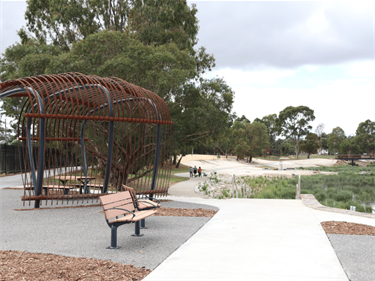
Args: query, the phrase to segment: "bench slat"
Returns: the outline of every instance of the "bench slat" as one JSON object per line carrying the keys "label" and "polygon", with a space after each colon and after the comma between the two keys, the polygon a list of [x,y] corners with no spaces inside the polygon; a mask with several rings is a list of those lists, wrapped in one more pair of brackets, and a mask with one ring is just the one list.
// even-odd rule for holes
{"label": "bench slat", "polygon": [[103,206],[107,204],[115,202],[126,199],[130,198],[131,199],[130,193],[127,191],[123,192],[114,193],[109,195],[102,196],[101,195],[100,200]]}

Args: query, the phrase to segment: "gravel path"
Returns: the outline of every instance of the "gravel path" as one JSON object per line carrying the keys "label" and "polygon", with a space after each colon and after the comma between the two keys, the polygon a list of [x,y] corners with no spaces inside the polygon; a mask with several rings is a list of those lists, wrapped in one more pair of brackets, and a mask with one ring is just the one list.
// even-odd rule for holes
{"label": "gravel path", "polygon": [[[118,230],[118,245],[123,247],[117,250],[106,249],[110,244],[110,229],[105,221],[103,213],[98,213],[103,209],[99,207],[21,211],[14,211],[14,209],[20,208],[22,204],[19,197],[23,194],[22,190],[2,190],[0,191],[1,205],[1,227],[0,250],[17,250],[38,253],[49,253],[73,257],[88,257],[119,262],[126,264],[133,264],[138,267],[144,266],[149,269],[153,269],[163,261],[186,241],[210,219],[206,217],[172,217],[152,216],[146,220],[146,229],[140,231],[145,235],[141,237],[130,236],[134,233],[134,224],[121,226]],[[178,202],[162,202],[164,207],[183,208],[211,208],[207,205]]]}
{"label": "gravel path", "polygon": [[345,271],[350,281],[375,281],[375,236],[355,235],[350,235],[328,234],[328,236]]}

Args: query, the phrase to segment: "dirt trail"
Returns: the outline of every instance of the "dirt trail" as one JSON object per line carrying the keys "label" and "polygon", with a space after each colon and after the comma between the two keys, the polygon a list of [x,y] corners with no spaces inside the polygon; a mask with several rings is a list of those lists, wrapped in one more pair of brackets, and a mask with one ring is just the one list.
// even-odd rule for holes
{"label": "dirt trail", "polygon": [[[225,174],[230,175],[234,174],[240,176],[240,175],[257,176],[263,175],[274,176],[283,176],[302,175],[311,175],[320,173],[323,174],[334,174],[336,173],[302,170],[295,170],[293,168],[304,167],[316,167],[318,171],[318,166],[332,166],[336,164],[337,160],[333,159],[314,159],[292,160],[287,160],[282,162],[282,166],[283,170],[279,170],[280,162],[254,158],[253,163],[247,163],[243,161],[237,161],[235,157],[221,158],[218,159],[216,155],[201,155],[196,154],[185,156],[182,161],[183,165],[191,166],[202,167],[203,171],[208,174],[211,172],[216,172],[220,174]],[[285,170],[287,169],[292,169],[294,170]]]}

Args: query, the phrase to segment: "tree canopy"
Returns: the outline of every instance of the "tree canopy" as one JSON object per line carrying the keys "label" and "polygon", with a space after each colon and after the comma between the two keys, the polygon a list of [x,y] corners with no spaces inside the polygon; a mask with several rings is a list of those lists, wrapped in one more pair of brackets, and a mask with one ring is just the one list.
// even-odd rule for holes
{"label": "tree canopy", "polygon": [[249,158],[248,161],[251,162],[254,156],[262,155],[263,150],[269,146],[267,130],[265,125],[261,122],[257,122],[249,123],[236,120],[232,128],[234,139],[234,151],[237,156],[237,159],[241,159],[247,157]]}
{"label": "tree canopy", "polygon": [[356,135],[354,139],[354,141],[358,146],[360,150],[364,153],[369,153],[374,154],[375,150],[375,122],[371,121],[369,119],[365,121],[360,123],[356,131]]}
{"label": "tree canopy", "polygon": [[304,140],[301,141],[301,146],[300,144],[301,151],[308,153],[307,159],[308,158],[309,158],[311,154],[315,154],[320,146],[319,141],[320,138],[316,135],[318,134],[310,133],[309,133]]}
{"label": "tree canopy", "polygon": [[296,143],[295,148],[297,160],[299,153],[299,147],[300,141],[303,136],[307,135],[312,128],[309,124],[309,122],[315,120],[314,112],[315,111],[306,106],[301,106],[295,107],[289,106],[280,112],[276,123],[279,130],[279,134],[281,134],[287,138],[293,139]]}
{"label": "tree canopy", "polygon": [[329,135],[328,140],[328,145],[330,153],[332,154],[336,153],[340,153],[340,147],[341,143],[346,137],[345,133],[343,129],[339,127],[335,127]]}
{"label": "tree canopy", "polygon": [[[229,127],[233,118],[231,112],[235,94],[222,78],[204,79],[202,74],[215,67],[214,55],[207,54],[204,46],[196,50],[198,28],[197,10],[195,4],[188,6],[185,0],[163,0],[157,1],[143,0],[115,1],[80,0],[72,1],[63,0],[45,1],[29,0],[25,17],[28,25],[19,32],[21,42],[7,48],[0,62],[0,81],[43,74],[52,74],[72,71],[106,77],[115,76],[154,92],[164,99],[170,109],[175,126],[175,153],[186,153],[187,149],[203,142],[216,139],[221,131]],[[20,111],[20,107],[23,103],[21,98],[6,99],[2,106],[8,116],[16,117]]]}
{"label": "tree canopy", "polygon": [[266,116],[265,116],[261,119],[257,118],[253,121],[256,122],[260,122],[264,124],[265,124],[269,138],[270,147],[272,148],[276,148],[275,145],[276,139],[278,135],[279,128],[277,126],[277,114],[271,114]]}

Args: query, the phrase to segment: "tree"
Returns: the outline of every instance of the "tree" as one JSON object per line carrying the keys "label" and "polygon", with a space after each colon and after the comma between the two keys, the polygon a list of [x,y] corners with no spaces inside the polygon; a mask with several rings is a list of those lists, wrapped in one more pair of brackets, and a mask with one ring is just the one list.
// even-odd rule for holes
{"label": "tree", "polygon": [[279,128],[279,134],[283,135],[287,138],[293,139],[296,143],[295,145],[296,157],[298,160],[299,151],[299,147],[301,139],[303,136],[307,135],[312,128],[312,126],[308,125],[310,121],[315,120],[314,111],[306,106],[301,106],[295,107],[289,106],[279,113],[279,117],[276,123]]}
{"label": "tree", "polygon": [[215,142],[214,142],[212,146],[218,149],[222,154],[226,156],[226,158],[228,157],[228,153],[231,153],[232,150],[233,152],[235,140],[234,138],[232,129],[229,126],[228,128],[222,131]]}
{"label": "tree", "polygon": [[319,124],[315,130],[315,132],[318,138],[319,145],[319,149],[318,153],[322,153],[321,152],[323,149],[322,140],[322,136],[324,129],[325,125],[326,124],[323,123]]}
{"label": "tree", "polygon": [[181,161],[182,157],[188,153],[192,147],[196,147],[200,145],[205,145],[206,142],[218,139],[222,132],[230,126],[234,117],[231,113],[234,99],[234,93],[224,80],[219,78],[215,78],[210,80],[204,80],[197,86],[194,82],[187,83],[175,91],[175,100],[169,107],[171,114],[174,119],[175,142],[174,143],[175,155],[180,154],[183,156],[178,160]]}
{"label": "tree", "polygon": [[270,147],[276,149],[276,138],[278,134],[279,129],[276,122],[277,120],[277,115],[275,114],[271,114],[266,116],[265,116],[261,119],[257,118],[253,121],[256,122],[260,122],[264,124],[265,124],[269,138]]}
{"label": "tree", "polygon": [[323,132],[322,133],[320,139],[321,144],[321,148],[324,150],[327,150],[328,152],[328,139],[329,135],[327,133]]}
{"label": "tree", "polygon": [[241,115],[243,116],[236,118],[236,120],[234,121],[245,123],[243,124],[249,123],[250,125],[251,121],[248,119],[247,119],[245,115]]}
{"label": "tree", "polygon": [[354,139],[354,141],[358,146],[360,150],[364,153],[367,153],[374,154],[375,150],[375,123],[368,119],[368,120],[365,121],[360,123],[356,131],[356,135]]}
{"label": "tree", "polygon": [[340,153],[343,154],[359,154],[360,152],[359,148],[355,143],[353,139],[347,138],[343,140],[340,145]]}
{"label": "tree", "polygon": [[340,152],[340,145],[342,141],[346,138],[345,133],[343,129],[339,127],[335,127],[329,135],[328,139],[328,143],[329,151],[331,154],[338,153]]}
{"label": "tree", "polygon": [[300,144],[301,151],[308,153],[308,157],[307,157],[309,160],[310,154],[315,154],[320,146],[319,141],[319,139],[320,139],[317,134],[311,133],[310,133],[306,136],[305,140],[301,141],[301,146]]}
{"label": "tree", "polygon": [[287,139],[285,140],[280,140],[281,142],[280,148],[282,156],[283,155],[287,155],[285,156],[291,155],[295,153],[295,141],[294,141],[291,139]]}
{"label": "tree", "polygon": [[252,158],[256,156],[262,155],[264,149],[265,149],[270,146],[269,145],[267,130],[267,129],[264,123],[258,122],[252,122],[254,123],[248,125],[247,128],[247,132],[249,136],[249,142],[250,150],[248,154],[247,154],[249,158],[248,162],[250,163],[252,162]]}
{"label": "tree", "polygon": [[[21,44],[16,44],[6,49],[4,57],[0,60],[0,80],[3,81],[28,76],[50,73],[62,72],[73,69],[88,74],[110,73],[116,72],[120,78],[144,87],[165,97],[173,91],[175,80],[153,78],[156,76],[160,77],[168,71],[172,75],[176,75],[176,81],[181,81],[179,68],[182,64],[185,70],[192,67],[192,72],[185,73],[184,82],[192,79],[199,80],[201,74],[215,66],[214,57],[206,53],[204,46],[195,51],[194,47],[197,42],[198,24],[195,5],[188,6],[184,0],[142,1],[138,0],[118,1],[77,0],[73,1],[62,0],[52,1],[44,1],[30,0],[26,11],[27,29],[23,28],[19,33],[21,40]],[[129,74],[133,65],[126,57],[129,52],[121,53],[125,49],[132,48],[133,57],[142,58],[136,62],[138,66],[146,61],[146,67],[151,65],[153,69],[148,76],[151,80],[140,84],[130,76],[122,77],[121,72]],[[132,46],[122,45],[117,52],[110,44],[110,40],[99,41],[110,36],[102,31],[113,31],[121,42],[125,41]],[[6,100],[4,108],[8,116],[18,113],[21,100],[13,97],[12,101]],[[87,60],[80,58],[76,61],[77,56],[87,54],[94,50],[94,46],[88,46],[96,41],[95,47],[100,49],[90,58],[99,59],[100,63],[92,61],[87,68],[84,64]],[[179,65],[167,63],[168,57],[167,51],[171,51],[171,58],[175,63],[180,61]],[[75,43],[85,41],[79,47],[75,47]],[[99,58],[100,54],[108,61],[104,65],[104,60]],[[149,47],[141,49],[140,45],[135,41]],[[160,64],[160,51],[164,61]],[[81,55],[78,50],[86,50]],[[104,53],[108,46],[109,54]],[[137,74],[132,77],[138,77],[139,72],[137,68]],[[162,69],[161,76],[157,69]],[[150,51],[155,49],[151,57]],[[141,57],[146,54],[146,60]],[[159,90],[156,82],[160,84]],[[181,52],[175,52],[177,48]],[[184,59],[188,56],[189,60]]]}
{"label": "tree", "polygon": [[244,123],[240,121],[236,121],[232,127],[235,144],[234,151],[237,156],[237,160],[242,159],[248,156],[248,162],[251,162],[253,157],[256,156],[261,155],[263,150],[269,146],[267,130],[264,124],[259,122],[249,123]]}
{"label": "tree", "polygon": [[[217,138],[221,130],[226,129],[226,124],[232,122],[233,92],[222,79],[217,78],[209,80],[203,78],[201,74],[215,66],[214,57],[206,53],[205,48],[193,49],[197,42],[198,24],[195,5],[188,6],[185,0],[169,0],[153,1],[145,0],[113,1],[81,0],[69,1],[65,0],[45,1],[29,0],[26,14],[27,28],[20,31],[21,44],[16,44],[8,48],[0,63],[0,79],[5,80],[41,74],[48,74],[74,71],[102,76],[115,76],[155,92],[166,101],[175,124],[175,151],[184,154],[188,148],[206,140]],[[16,116],[22,103],[22,99],[12,98],[11,102],[7,101],[3,107],[7,112],[8,116],[12,114]],[[188,103],[189,97],[193,97],[193,102]]]}

